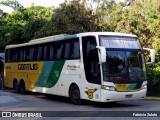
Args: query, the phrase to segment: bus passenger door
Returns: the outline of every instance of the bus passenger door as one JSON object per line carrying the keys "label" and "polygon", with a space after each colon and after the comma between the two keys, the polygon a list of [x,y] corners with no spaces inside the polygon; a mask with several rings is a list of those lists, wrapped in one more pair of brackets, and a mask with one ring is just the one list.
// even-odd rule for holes
{"label": "bus passenger door", "polygon": [[100,95],[101,91],[100,93],[101,87],[101,81],[100,68],[98,54],[98,50],[96,48],[96,44],[95,37],[91,36],[90,37],[86,37],[82,38],[83,58],[84,70],[85,78],[84,76],[85,81],[82,84],[84,92],[83,97],[83,99],[88,99],[92,101],[100,101],[101,93]]}

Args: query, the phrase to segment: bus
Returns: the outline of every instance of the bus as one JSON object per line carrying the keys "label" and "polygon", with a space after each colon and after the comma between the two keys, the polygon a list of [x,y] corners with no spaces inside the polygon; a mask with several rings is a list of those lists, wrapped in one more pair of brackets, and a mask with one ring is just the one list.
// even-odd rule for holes
{"label": "bus", "polygon": [[[82,100],[87,100],[99,102],[111,102],[127,100],[133,100],[142,99],[146,96],[147,88],[146,72],[145,67],[145,62],[142,48],[138,39],[136,35],[112,32],[85,32],[87,33],[82,33],[70,35],[66,35],[64,34],[41,38],[32,40],[26,43],[14,45],[10,45],[6,46],[5,51],[4,81],[5,87],[12,88],[20,93],[25,93],[25,91],[29,91],[47,94],[69,97],[73,104],[81,104]],[[145,48],[151,52],[151,62],[154,62],[155,56],[154,50]]]}

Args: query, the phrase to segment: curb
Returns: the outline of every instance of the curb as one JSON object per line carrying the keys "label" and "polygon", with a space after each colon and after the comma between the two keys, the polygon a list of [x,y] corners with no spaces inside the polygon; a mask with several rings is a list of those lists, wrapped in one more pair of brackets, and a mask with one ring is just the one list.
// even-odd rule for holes
{"label": "curb", "polygon": [[153,100],[160,101],[160,97],[145,97],[144,100]]}

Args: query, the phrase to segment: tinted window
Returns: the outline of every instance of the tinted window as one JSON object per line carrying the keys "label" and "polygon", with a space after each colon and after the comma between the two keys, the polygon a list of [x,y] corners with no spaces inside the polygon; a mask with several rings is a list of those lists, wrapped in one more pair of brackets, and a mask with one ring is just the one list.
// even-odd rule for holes
{"label": "tinted window", "polygon": [[62,55],[62,52],[63,44],[57,44],[57,59],[61,59]]}
{"label": "tinted window", "polygon": [[65,46],[64,49],[64,59],[69,59],[70,55],[70,43],[65,43],[64,46]]}
{"label": "tinted window", "polygon": [[50,54],[50,60],[53,60],[54,54],[54,46],[52,45],[48,46],[50,47],[50,53],[47,54]]}
{"label": "tinted window", "polygon": [[76,59],[80,58],[80,47],[78,39],[74,39],[72,40],[71,40],[67,42],[64,43],[64,53],[63,58],[66,59]]}
{"label": "tinted window", "polygon": [[6,60],[5,58],[6,62],[10,62],[10,50],[6,50],[6,56],[5,54]]}
{"label": "tinted window", "polygon": [[24,51],[22,50],[20,50],[20,54],[19,59],[21,62],[24,60]]}
{"label": "tinted window", "polygon": [[43,60],[43,47],[38,47],[38,51],[37,60]]}
{"label": "tinted window", "polygon": [[71,42],[70,53],[70,58],[79,58],[79,43],[77,42]]}
{"label": "tinted window", "polygon": [[25,52],[25,61],[29,61],[30,59],[29,60],[30,56],[30,48],[28,47],[26,48],[24,54]]}
{"label": "tinted window", "polygon": [[83,37],[82,40],[83,56],[84,67],[86,78],[88,82],[96,84],[100,84],[101,83],[100,68],[98,62],[99,62],[98,57],[98,52],[96,48],[96,38],[92,36],[87,36],[89,37]]}
{"label": "tinted window", "polygon": [[15,48],[6,51],[7,56],[5,57],[7,58],[6,61],[9,62],[15,62],[30,61],[34,61],[51,60],[57,60],[64,59],[68,60],[73,59],[79,59],[80,57],[80,50],[79,39],[77,38],[73,39],[67,40],[62,41],[46,43],[41,44],[37,45],[32,45],[23,47]]}

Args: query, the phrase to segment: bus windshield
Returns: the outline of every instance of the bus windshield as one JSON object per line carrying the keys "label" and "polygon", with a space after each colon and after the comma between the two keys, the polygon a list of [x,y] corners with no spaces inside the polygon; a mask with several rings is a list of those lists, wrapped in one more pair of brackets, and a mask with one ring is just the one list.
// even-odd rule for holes
{"label": "bus windshield", "polygon": [[132,37],[120,36],[100,36],[100,45],[106,48],[106,63],[103,63],[103,75],[104,81],[119,83],[132,82],[140,82],[145,81],[145,73],[143,61],[143,56],[140,49],[140,45],[137,39],[138,38]]}
{"label": "bus windshield", "polygon": [[121,82],[141,82],[145,80],[145,77],[143,69],[142,56],[140,51],[134,51],[124,50],[120,51],[112,50],[106,50],[106,55],[107,59],[106,63],[103,63],[103,69],[104,81]]}

